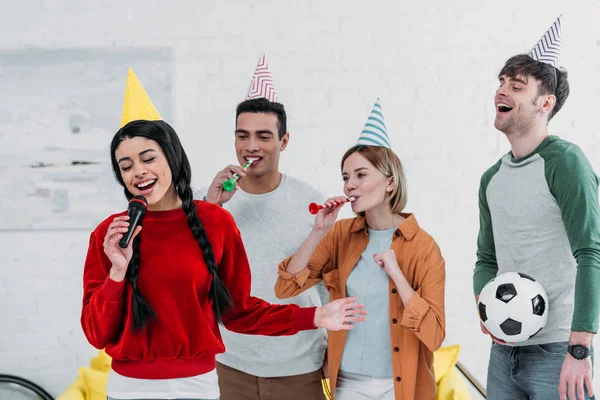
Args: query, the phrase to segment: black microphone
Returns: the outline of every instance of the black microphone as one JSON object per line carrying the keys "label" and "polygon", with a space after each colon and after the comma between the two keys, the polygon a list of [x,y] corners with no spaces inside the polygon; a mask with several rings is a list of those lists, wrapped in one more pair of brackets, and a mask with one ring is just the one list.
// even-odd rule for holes
{"label": "black microphone", "polygon": [[134,232],[136,227],[139,225],[146,212],[147,206],[147,199],[143,196],[139,195],[132,198],[129,203],[128,210],[129,221],[129,226],[127,231],[125,235],[120,239],[119,246],[122,248],[127,248]]}

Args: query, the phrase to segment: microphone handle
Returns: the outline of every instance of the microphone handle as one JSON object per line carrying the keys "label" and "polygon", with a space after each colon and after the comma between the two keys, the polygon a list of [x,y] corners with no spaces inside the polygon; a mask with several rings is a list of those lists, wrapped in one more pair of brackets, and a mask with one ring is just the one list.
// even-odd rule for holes
{"label": "microphone handle", "polygon": [[144,213],[140,210],[136,208],[131,208],[128,212],[128,216],[130,217],[129,222],[130,224],[126,233],[119,242],[119,246],[122,248],[127,248],[134,232],[136,227],[138,226],[142,218]]}

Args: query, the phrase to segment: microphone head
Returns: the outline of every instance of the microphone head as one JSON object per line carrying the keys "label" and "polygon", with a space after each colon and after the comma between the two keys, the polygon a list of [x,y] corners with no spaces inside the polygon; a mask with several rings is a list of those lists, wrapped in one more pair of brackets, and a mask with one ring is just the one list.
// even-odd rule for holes
{"label": "microphone head", "polygon": [[146,212],[147,206],[147,201],[145,197],[141,195],[137,195],[132,198],[129,202],[129,204],[128,208],[136,208],[140,210],[144,213]]}

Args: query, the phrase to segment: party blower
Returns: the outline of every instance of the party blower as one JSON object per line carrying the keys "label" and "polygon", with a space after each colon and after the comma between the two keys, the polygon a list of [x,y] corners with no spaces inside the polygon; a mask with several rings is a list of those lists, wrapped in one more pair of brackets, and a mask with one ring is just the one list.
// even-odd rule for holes
{"label": "party blower", "polygon": [[337,205],[345,203],[354,201],[355,199],[354,197],[350,197],[340,201],[336,201],[336,200],[328,202],[324,204],[320,204],[314,203],[309,204],[309,210],[311,214],[317,214],[320,209],[327,208],[337,206]]}
{"label": "party blower", "polygon": [[[239,174],[235,173],[234,173],[233,177],[230,179],[223,182],[223,189],[228,192],[232,192],[233,191],[235,187],[235,183],[239,178]],[[253,162],[257,160],[257,158],[249,158],[242,168],[243,168],[245,172],[250,166]]]}

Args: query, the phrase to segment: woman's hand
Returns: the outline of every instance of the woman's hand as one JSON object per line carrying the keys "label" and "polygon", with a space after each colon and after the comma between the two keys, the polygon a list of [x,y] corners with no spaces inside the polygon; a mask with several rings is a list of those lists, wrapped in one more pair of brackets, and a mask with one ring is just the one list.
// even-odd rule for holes
{"label": "woman's hand", "polygon": [[333,331],[346,330],[350,330],[354,328],[352,322],[363,322],[367,313],[364,309],[364,304],[355,303],[356,297],[346,297],[346,298],[335,300],[321,307],[317,308],[314,322],[316,327],[322,327]]}
{"label": "woman's hand", "polygon": [[393,248],[386,251],[378,254],[373,255],[374,260],[379,266],[383,268],[386,273],[390,278],[396,282],[397,278],[404,275],[403,274],[399,266]]}
{"label": "woman's hand", "polygon": [[104,252],[111,262],[112,266],[110,272],[111,279],[118,281],[122,281],[125,277],[128,265],[132,257],[132,247],[133,241],[142,229],[141,226],[136,227],[131,239],[127,248],[121,248],[118,243],[126,232],[127,232],[129,224],[129,216],[125,215],[125,216],[116,217],[109,226],[103,243]]}
{"label": "woman's hand", "polygon": [[315,223],[313,229],[325,232],[329,231],[335,222],[337,218],[340,208],[344,206],[346,197],[342,196],[338,196],[327,199],[325,203],[333,201],[337,201],[341,204],[335,206],[322,208],[317,214],[315,218]]}

